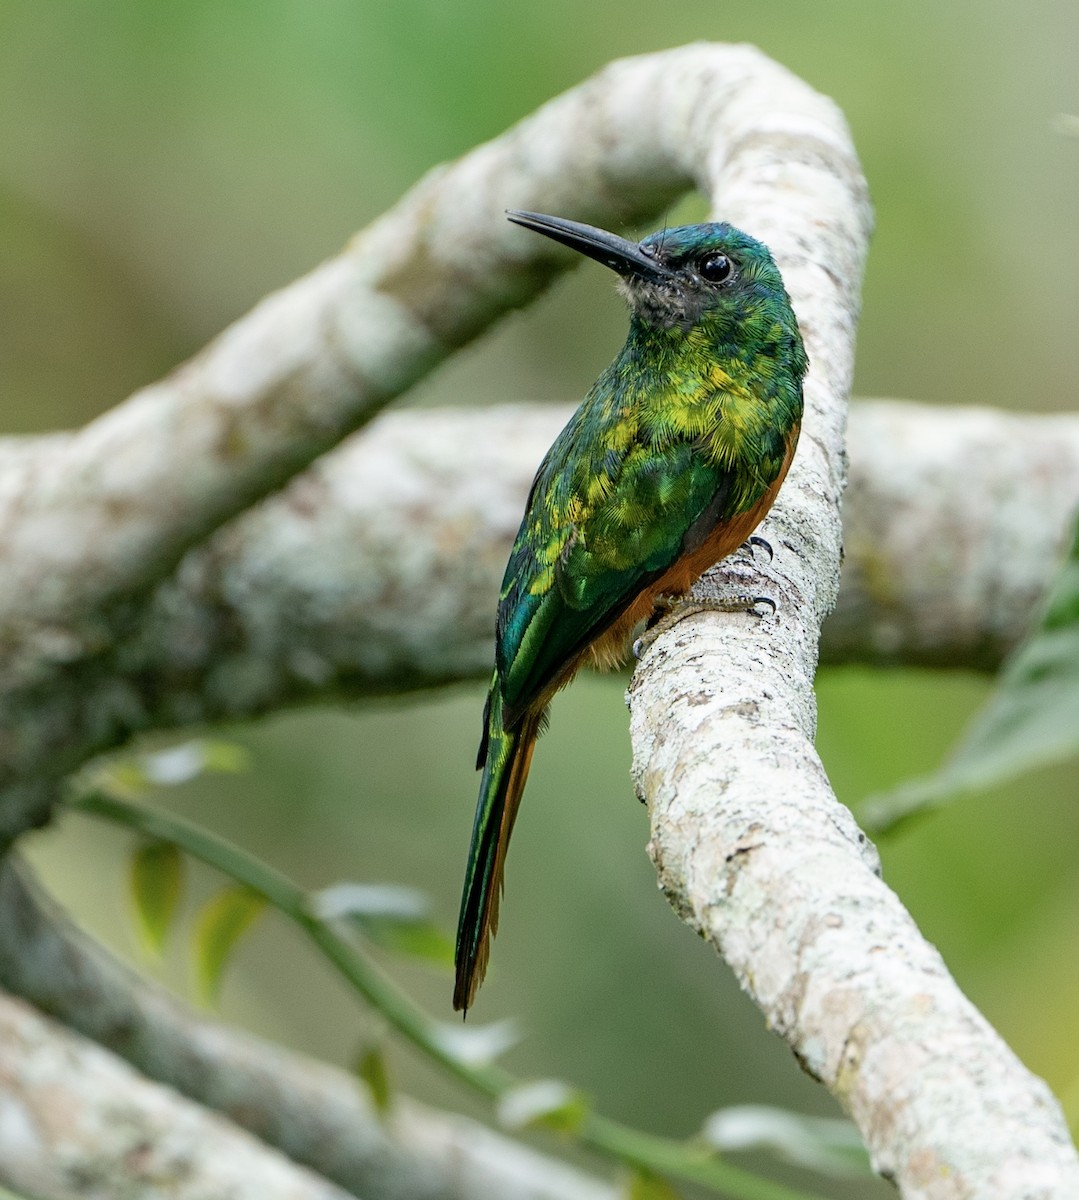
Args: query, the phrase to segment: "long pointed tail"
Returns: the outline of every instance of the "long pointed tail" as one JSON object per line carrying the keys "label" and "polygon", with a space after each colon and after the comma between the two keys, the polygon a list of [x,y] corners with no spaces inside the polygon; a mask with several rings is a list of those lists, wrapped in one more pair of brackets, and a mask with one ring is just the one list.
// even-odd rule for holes
{"label": "long pointed tail", "polygon": [[516,728],[508,731],[503,728],[501,695],[496,676],[488,699],[484,737],[481,746],[482,777],[467,866],[457,931],[454,1009],[468,1011],[486,971],[491,938],[496,930],[506,852],[543,716],[527,712]]}

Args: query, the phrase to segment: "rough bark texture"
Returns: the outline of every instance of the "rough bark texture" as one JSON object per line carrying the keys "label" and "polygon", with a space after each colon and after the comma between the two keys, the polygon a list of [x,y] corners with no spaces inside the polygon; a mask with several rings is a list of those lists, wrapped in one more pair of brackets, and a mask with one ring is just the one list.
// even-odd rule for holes
{"label": "rough bark texture", "polygon": [[844,561],[838,606],[825,623],[821,647],[824,662],[874,662],[993,670],[1025,635],[1069,544],[1079,504],[1079,419],[1072,415],[1034,415],[979,408],[935,408],[893,401],[854,404],[849,427],[850,483],[843,503]]}
{"label": "rough bark texture", "polygon": [[[138,614],[117,650],[73,703],[72,726],[92,729],[91,714],[125,707],[148,727],[248,716],[291,703],[335,695],[371,696],[488,676],[493,653],[493,607],[504,564],[536,465],[571,410],[564,407],[518,406],[485,410],[441,410],[387,414],[187,557]],[[993,668],[1025,633],[1060,556],[1079,502],[1079,419],[972,409],[941,409],[901,402],[863,402],[852,409],[849,434],[850,482],[843,504],[845,555],[838,605],[823,626],[822,661]]]}
{"label": "rough bark texture", "polygon": [[[1017,1196],[1062,1199],[1079,1194],[1079,1162],[1059,1108],[1044,1083],[1029,1074],[959,990],[938,955],[879,876],[878,855],[833,793],[813,745],[816,715],[813,686],[821,624],[837,598],[841,549],[839,503],[846,476],[844,431],[864,249],[864,217],[842,156],[804,153],[775,165],[765,159],[725,194],[724,213],[768,241],[781,267],[805,336],[810,362],[802,440],[786,484],[762,531],[776,551],[770,566],[732,560],[706,575],[693,595],[766,594],[779,606],[772,617],[707,613],[688,617],[654,641],[635,672],[629,695],[636,785],[652,816],[651,852],[664,890],[677,911],[721,952],[776,1031],[785,1037],[804,1066],[835,1093],[858,1125],[875,1165],[907,1198],[1009,1200]],[[802,223],[788,221],[792,207],[806,213]]]}

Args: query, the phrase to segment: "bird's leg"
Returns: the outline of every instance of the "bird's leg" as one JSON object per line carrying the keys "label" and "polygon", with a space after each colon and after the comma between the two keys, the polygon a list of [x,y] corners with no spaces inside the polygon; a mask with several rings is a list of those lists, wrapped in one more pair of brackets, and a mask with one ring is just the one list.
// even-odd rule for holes
{"label": "bird's leg", "polygon": [[632,651],[635,658],[639,659],[647,648],[662,634],[686,617],[705,612],[749,613],[759,618],[776,613],[777,605],[770,597],[745,594],[728,597],[689,599],[664,594],[655,597],[653,614],[648,621],[644,632],[633,644]]}
{"label": "bird's leg", "polygon": [[745,541],[739,549],[747,552],[750,558],[755,557],[755,548],[759,547],[767,551],[769,563],[774,559],[774,552],[772,546],[766,539],[757,535],[753,535]]}

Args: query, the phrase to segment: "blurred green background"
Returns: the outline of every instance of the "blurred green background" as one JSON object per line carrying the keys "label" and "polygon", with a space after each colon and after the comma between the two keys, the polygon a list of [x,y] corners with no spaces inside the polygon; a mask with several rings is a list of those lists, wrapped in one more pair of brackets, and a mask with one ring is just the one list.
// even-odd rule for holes
{"label": "blurred green background", "polygon": [[[328,256],[431,166],[491,136],[612,58],[702,39],[753,42],[838,101],[852,126],[878,212],[859,339],[858,394],[1048,410],[1073,407],[1079,381],[1079,141],[1053,129],[1056,114],[1079,111],[1079,6],[1072,0],[867,4],[854,0],[699,0],[583,6],[576,0],[514,6],[482,0],[121,0],[0,0],[0,376],[7,433],[80,424],[180,361],[265,294]],[[503,927],[476,1019],[519,1014],[529,1035],[508,1061],[524,1075],[565,1076],[596,1095],[607,1112],[659,1131],[689,1134],[708,1111],[730,1102],[775,1102],[819,1112],[831,1110],[708,949],[682,927],[660,897],[643,850],[648,825],[629,788],[624,680],[584,678],[556,702],[552,729],[540,747],[513,852]],[[316,886],[346,879],[409,881],[429,890],[447,927],[455,915],[476,782],[472,767],[482,697],[478,686],[387,708],[305,712],[226,732],[254,752],[250,774],[194,784],[175,796],[183,809]],[[1060,769],[946,811],[883,844],[884,871],[976,1003],[1079,1117],[1079,809],[1074,803],[1079,770]],[[849,670],[821,673],[820,748],[841,797],[849,802],[935,764],[986,690],[976,677]],[[623,335],[623,310],[600,271],[584,271],[447,365],[409,403],[578,399]],[[266,919],[241,950],[222,997],[226,1017],[342,1063],[371,1028],[362,1011],[287,929]],[[114,947],[135,954],[122,883],[128,843],[114,832],[74,819],[37,838],[33,851],[60,896]],[[447,1105],[468,1100],[403,1050],[392,1065],[408,1087]],[[449,1017],[449,979],[408,967],[400,974],[434,1012]],[[183,990],[189,974],[178,938],[162,973]],[[207,895],[213,881],[196,872],[195,894]]]}

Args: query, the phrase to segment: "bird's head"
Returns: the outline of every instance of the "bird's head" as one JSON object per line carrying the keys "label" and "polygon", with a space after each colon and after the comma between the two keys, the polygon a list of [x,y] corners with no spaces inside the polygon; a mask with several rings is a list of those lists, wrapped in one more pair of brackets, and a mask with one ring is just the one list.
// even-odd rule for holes
{"label": "bird's head", "polygon": [[659,230],[637,243],[589,225],[537,213],[512,210],[507,213],[510,220],[572,248],[606,265],[621,277],[623,291],[635,316],[651,326],[688,329],[711,317],[736,321],[763,305],[776,305],[794,323],[783,281],[767,246],[727,223],[704,223]]}

